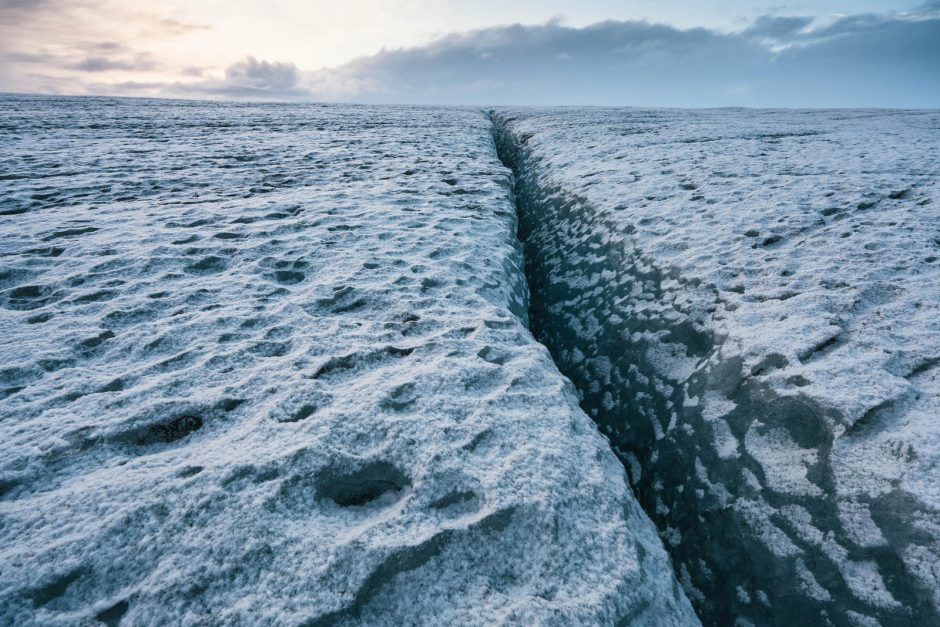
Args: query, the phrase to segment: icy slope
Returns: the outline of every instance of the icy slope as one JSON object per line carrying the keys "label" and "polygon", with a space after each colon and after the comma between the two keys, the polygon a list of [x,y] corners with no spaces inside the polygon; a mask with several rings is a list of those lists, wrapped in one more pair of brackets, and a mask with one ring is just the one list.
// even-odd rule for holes
{"label": "icy slope", "polygon": [[584,396],[582,406],[601,423],[630,472],[643,505],[659,527],[684,586],[707,624],[758,624],[915,625],[940,623],[940,197],[940,114],[933,112],[856,112],[571,110],[496,112],[501,155],[517,172],[517,195],[532,302],[532,328]]}
{"label": "icy slope", "polygon": [[691,624],[696,622],[652,523],[639,508],[607,443],[577,406],[576,394],[523,325],[527,296],[506,169],[497,161],[488,118],[479,112],[427,109],[236,105],[7,97],[0,99],[0,332],[0,442],[0,623],[5,624],[387,624]]}

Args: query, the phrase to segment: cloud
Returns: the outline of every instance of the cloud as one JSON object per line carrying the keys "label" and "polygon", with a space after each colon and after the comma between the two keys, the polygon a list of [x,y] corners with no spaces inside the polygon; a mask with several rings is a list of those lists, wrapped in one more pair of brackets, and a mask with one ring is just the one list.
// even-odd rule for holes
{"label": "cloud", "polygon": [[[778,14],[759,17],[736,33],[699,28],[684,29],[641,21],[605,21],[578,29],[556,18],[540,25],[513,24],[447,35],[420,47],[384,50],[337,67],[303,72],[294,64],[246,57],[220,71],[184,54],[175,55],[175,39],[210,27],[146,13],[129,14],[118,28],[113,16],[106,28],[73,26],[74,20],[89,19],[88,0],[0,0],[0,90],[142,95],[226,99],[351,101],[372,103],[690,106],[835,106],[940,107],[940,0],[931,0],[912,10],[817,19],[806,16]],[[41,26],[49,31],[44,39],[33,35]],[[35,29],[25,16],[38,15]]]}
{"label": "cloud", "polygon": [[790,38],[811,25],[815,19],[810,17],[796,16],[785,17],[761,16],[744,32],[745,36],[775,40]]}
{"label": "cloud", "polygon": [[124,81],[117,83],[107,84],[107,87],[116,89],[121,92],[134,92],[159,90],[165,87],[165,83],[158,81],[144,82],[146,81]]}
{"label": "cloud", "polygon": [[209,26],[182,19],[185,9],[174,10],[173,3],[159,5],[163,13],[151,12],[128,0],[0,0],[0,91],[85,94],[119,94],[129,80],[147,84],[185,78],[183,68],[193,65],[193,60],[186,51],[197,45],[195,41],[183,39],[190,33],[209,30]]}
{"label": "cloud", "polygon": [[113,41],[101,41],[99,42],[82,42],[76,45],[79,48],[94,53],[103,53],[108,54],[128,51],[129,49],[125,44]]}
{"label": "cloud", "polygon": [[144,53],[136,55],[134,58],[129,59],[125,58],[116,58],[104,56],[98,56],[88,57],[80,61],[69,66],[73,69],[85,72],[125,71],[146,72],[160,70],[160,65],[148,54]]}
{"label": "cloud", "polygon": [[915,12],[925,15],[929,14],[935,17],[938,14],[940,14],[940,0],[929,0],[921,5]]}
{"label": "cloud", "polygon": [[0,0],[0,10],[22,10],[27,11],[34,10],[49,4],[49,0]]}
{"label": "cloud", "polygon": [[8,62],[35,65],[44,65],[57,62],[58,58],[57,56],[46,53],[20,52],[6,52],[2,54],[3,60]]}
{"label": "cloud", "polygon": [[274,99],[287,100],[308,99],[312,96],[310,90],[301,85],[301,73],[293,62],[271,62],[248,56],[242,60],[232,64],[226,69],[224,79],[208,79],[191,82],[178,82],[166,86],[166,91],[172,94],[240,99]]}
{"label": "cloud", "polygon": [[940,18],[933,10],[940,2],[931,2],[912,12],[846,16],[824,26],[815,26],[813,19],[801,16],[760,17],[743,31],[728,34],[700,28],[686,30],[638,21],[608,21],[581,28],[567,27],[556,21],[540,25],[510,25],[445,36],[423,47],[382,51],[339,67],[307,74],[305,81],[317,98],[331,100],[457,104],[592,104],[674,106],[875,106],[940,107]]}
{"label": "cloud", "polygon": [[183,22],[178,20],[166,18],[155,20],[156,24],[165,34],[174,35],[180,35],[187,34],[192,32],[210,30],[212,27],[208,25]]}
{"label": "cloud", "polygon": [[[134,53],[123,44],[105,41],[92,43],[86,42],[77,44],[70,53],[26,52],[0,52],[0,60],[12,63],[96,73],[113,71],[136,72],[151,72],[159,70],[161,66],[150,53]],[[91,53],[76,62],[76,54]]]}
{"label": "cloud", "polygon": [[[671,104],[683,96],[712,90],[719,83],[756,72],[760,65],[752,60],[769,56],[765,48],[742,37],[729,37],[704,29],[683,30],[641,22],[619,22],[609,21],[582,28],[569,28],[556,22],[533,26],[511,25],[446,36],[425,47],[385,51],[332,70],[316,73],[309,78],[315,93],[326,98],[361,100],[369,102],[392,101],[434,103],[467,103],[470,96],[478,103],[509,104]],[[493,84],[493,89],[478,89],[468,94],[463,86]],[[358,92],[342,93],[350,87],[365,88]]]}
{"label": "cloud", "polygon": [[254,89],[267,90],[291,89],[300,82],[300,73],[294,63],[260,61],[250,56],[229,66],[226,70],[226,81],[231,84]]}

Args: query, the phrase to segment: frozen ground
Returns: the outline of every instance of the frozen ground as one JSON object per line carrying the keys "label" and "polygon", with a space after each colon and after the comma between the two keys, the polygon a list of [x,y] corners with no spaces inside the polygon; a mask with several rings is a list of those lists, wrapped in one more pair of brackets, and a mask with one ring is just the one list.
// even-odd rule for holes
{"label": "frozen ground", "polygon": [[671,552],[682,584],[707,624],[940,625],[940,123],[940,113],[880,111],[664,111],[569,109],[495,112],[501,157],[513,166],[532,302],[532,328],[583,394],[582,406],[598,420],[627,466],[641,500]]}
{"label": "frozen ground", "polygon": [[487,115],[470,110],[234,105],[105,100],[3,97],[0,114],[0,624],[449,624],[694,624],[696,620],[651,522],[640,509],[608,444],[577,405],[577,395],[523,325],[527,301],[507,171],[497,160]]}

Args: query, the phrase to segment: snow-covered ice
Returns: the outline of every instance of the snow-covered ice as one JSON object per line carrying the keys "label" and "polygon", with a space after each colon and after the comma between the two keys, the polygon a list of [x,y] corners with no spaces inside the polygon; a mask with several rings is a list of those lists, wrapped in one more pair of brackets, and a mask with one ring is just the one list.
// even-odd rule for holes
{"label": "snow-covered ice", "polygon": [[697,624],[693,603],[706,624],[910,625],[940,623],[940,113],[910,111],[651,111],[628,109],[497,110],[301,105],[253,105],[4,96],[0,103],[0,624],[274,623],[279,624]]}
{"label": "snow-covered ice", "polygon": [[[0,99],[0,442],[0,624],[500,624],[604,624],[677,625],[698,623],[653,525],[640,508],[609,445],[578,406],[577,394],[525,327],[527,299],[508,171],[496,157],[490,120],[483,111],[422,108],[252,105],[6,96]],[[931,546],[911,543],[910,558],[931,569]],[[853,572],[860,582],[879,573],[860,561]],[[924,512],[925,535],[937,519]]]}
{"label": "snow-covered ice", "polygon": [[532,302],[532,327],[585,397],[581,405],[599,422],[629,469],[638,494],[670,550],[681,582],[707,624],[940,624],[940,124],[940,112],[566,109],[494,111],[502,158],[513,166]]}

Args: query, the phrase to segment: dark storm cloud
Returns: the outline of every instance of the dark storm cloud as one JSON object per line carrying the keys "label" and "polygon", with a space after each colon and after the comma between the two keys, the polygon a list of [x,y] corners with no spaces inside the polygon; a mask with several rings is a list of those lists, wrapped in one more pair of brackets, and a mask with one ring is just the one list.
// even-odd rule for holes
{"label": "dark storm cloud", "polygon": [[940,106],[940,17],[932,13],[938,2],[932,2],[911,13],[849,16],[814,30],[811,18],[799,17],[762,17],[741,33],[724,34],[702,28],[686,30],[643,22],[605,22],[582,28],[568,28],[556,22],[534,26],[512,25],[447,36],[421,48],[386,50],[338,68],[311,73],[309,81],[318,96],[375,102],[534,104],[621,104],[678,106]]}

